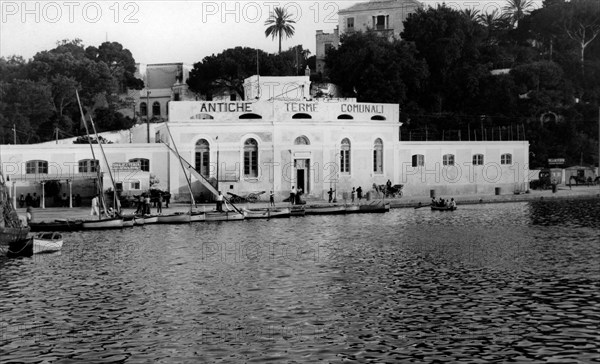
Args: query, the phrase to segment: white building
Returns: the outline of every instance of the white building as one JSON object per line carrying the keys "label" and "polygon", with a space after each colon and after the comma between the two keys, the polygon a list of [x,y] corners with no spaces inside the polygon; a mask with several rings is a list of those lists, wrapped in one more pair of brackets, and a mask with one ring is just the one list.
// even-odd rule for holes
{"label": "white building", "polygon": [[[305,100],[304,94],[286,93],[283,99],[269,97],[262,90],[258,100],[254,98],[249,85],[250,101],[173,101],[169,103],[169,123],[155,124],[157,140],[172,144],[169,131],[180,154],[224,193],[229,192],[242,195],[253,192],[274,190],[278,200],[288,196],[292,186],[302,189],[308,199],[324,199],[330,187],[339,195],[361,186],[366,193],[374,185],[384,185],[387,181],[404,185],[405,195],[429,196],[432,190],[442,195],[510,193],[527,188],[529,143],[524,141],[434,142],[400,142],[399,106],[395,104],[358,103],[353,99],[323,99]],[[4,174],[10,177],[15,193],[41,192],[41,181],[62,181],[61,193],[79,193],[89,198],[94,192],[95,167],[89,146],[84,144],[2,145],[2,163]],[[111,184],[108,175],[109,168],[123,194],[138,194],[149,188],[152,181],[173,194],[174,199],[189,200],[187,181],[178,159],[161,143],[103,144],[109,163],[100,162],[105,189]],[[274,82],[279,85],[304,85],[304,77],[280,78],[276,80],[260,77],[261,90],[272,88],[262,82]],[[200,183],[192,178],[194,197],[200,200],[213,198]],[[102,160],[97,144],[95,160]]]}

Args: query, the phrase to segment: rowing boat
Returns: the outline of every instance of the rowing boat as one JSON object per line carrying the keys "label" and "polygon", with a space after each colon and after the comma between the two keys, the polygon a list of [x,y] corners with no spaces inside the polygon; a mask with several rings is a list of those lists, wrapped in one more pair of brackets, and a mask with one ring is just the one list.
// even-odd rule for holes
{"label": "rowing boat", "polygon": [[83,229],[86,230],[109,229],[123,228],[123,218],[107,218],[109,219],[93,220],[87,220],[83,221]]}
{"label": "rowing boat", "polygon": [[346,207],[342,205],[310,205],[305,207],[306,215],[315,215],[326,214],[330,215],[335,214],[346,214]]}
{"label": "rowing boat", "polygon": [[241,213],[234,211],[219,212],[217,211],[210,211],[205,213],[205,221],[234,221],[243,220],[245,216]]}
{"label": "rowing boat", "polygon": [[54,221],[44,222],[30,222],[29,225],[32,232],[57,231],[65,232],[70,231],[75,231],[83,229],[83,220],[74,220],[58,219]]}
{"label": "rowing boat", "polygon": [[431,210],[438,211],[452,211],[456,210],[456,206],[442,206],[444,207],[436,206],[431,206]]}
{"label": "rowing boat", "polygon": [[56,232],[51,233],[42,233],[38,234],[33,237],[33,254],[55,252],[61,250],[63,243],[63,239],[62,235]]}
{"label": "rowing boat", "polygon": [[289,208],[268,208],[266,209],[244,209],[245,219],[256,219],[283,218],[291,216]]}
{"label": "rowing boat", "polygon": [[190,214],[188,213],[173,213],[175,214],[163,215],[158,215],[157,223],[161,224],[177,224],[190,223]]}

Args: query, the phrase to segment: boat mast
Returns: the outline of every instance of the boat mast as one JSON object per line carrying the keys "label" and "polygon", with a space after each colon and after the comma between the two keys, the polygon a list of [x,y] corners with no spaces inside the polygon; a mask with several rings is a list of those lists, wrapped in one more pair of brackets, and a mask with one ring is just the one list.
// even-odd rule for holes
{"label": "boat mast", "polygon": [[174,139],[170,131],[170,129],[168,125],[168,122],[165,122],[165,126],[168,132],[170,138],[173,144],[173,146],[178,157],[182,170],[187,182],[190,195],[191,199],[190,210],[190,214],[192,210],[192,205],[196,205],[191,186],[191,182],[190,179],[187,174],[182,161],[179,153]]}
{"label": "boat mast", "polygon": [[117,203],[117,197],[116,188],[110,167],[108,164],[108,161],[104,152],[102,145],[95,127],[95,125],[91,116],[90,114],[90,121],[98,142],[102,154],[105,162],[107,166],[109,175],[113,189],[113,203],[116,211],[120,213],[120,207]]}
{"label": "boat mast", "polygon": [[[91,142],[89,130],[87,124],[85,120],[83,111],[79,95],[76,88],[76,95],[80,112],[81,118],[85,128],[87,137],[91,150],[94,163],[97,161],[93,147]],[[103,193],[102,182],[99,162],[96,166],[97,177],[98,181],[98,190],[100,198],[105,208],[105,203]],[[101,220],[101,214],[99,211],[99,220]]]}

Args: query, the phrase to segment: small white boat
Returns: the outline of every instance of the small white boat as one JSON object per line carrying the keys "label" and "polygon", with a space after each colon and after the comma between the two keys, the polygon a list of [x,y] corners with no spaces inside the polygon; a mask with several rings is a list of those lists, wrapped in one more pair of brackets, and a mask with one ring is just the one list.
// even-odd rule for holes
{"label": "small white boat", "polygon": [[360,211],[360,206],[358,205],[346,205],[345,208],[345,212],[348,213],[356,213]]}
{"label": "small white boat", "polygon": [[312,205],[305,207],[306,215],[329,214],[346,214],[346,207],[342,205]]}
{"label": "small white boat", "polygon": [[135,220],[134,222],[135,217],[133,216],[126,216],[124,217],[123,218],[123,227],[133,227],[135,224]]}
{"label": "small white boat", "polygon": [[145,225],[145,220],[144,216],[136,215],[135,214],[133,221],[134,219],[134,225],[137,226],[141,226]]}
{"label": "small white boat", "polygon": [[254,219],[267,218],[265,219],[274,218],[282,218],[289,217],[291,214],[289,208],[270,208],[266,209],[244,209],[245,219]]}
{"label": "small white boat", "polygon": [[59,233],[55,232],[53,233],[40,233],[34,236],[33,241],[33,254],[55,252],[61,250],[63,243],[63,236]]}
{"label": "small white boat", "polygon": [[146,225],[151,224],[156,224],[158,221],[158,215],[145,215],[143,216],[144,220],[144,224]]}
{"label": "small white boat", "polygon": [[158,215],[157,223],[161,224],[175,224],[190,223],[190,214],[188,213],[173,213],[175,214],[163,215]]}
{"label": "small white boat", "polygon": [[200,211],[192,211],[190,218],[190,222],[198,222],[205,221],[206,217],[205,213]]}
{"label": "small white boat", "polygon": [[96,229],[114,229],[123,227],[123,218],[108,218],[110,219],[93,220],[89,220],[83,221],[83,230]]}
{"label": "small white boat", "polygon": [[243,220],[245,215],[236,211],[229,211],[223,212],[211,211],[205,213],[205,221],[232,221]]}

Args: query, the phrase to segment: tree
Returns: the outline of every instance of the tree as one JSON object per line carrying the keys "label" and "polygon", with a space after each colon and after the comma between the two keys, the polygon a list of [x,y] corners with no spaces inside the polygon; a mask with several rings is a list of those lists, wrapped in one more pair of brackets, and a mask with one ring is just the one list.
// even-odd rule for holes
{"label": "tree", "polygon": [[295,32],[294,25],[295,21],[291,19],[291,15],[285,9],[280,7],[274,8],[274,13],[271,13],[269,17],[264,24],[268,26],[265,32],[265,37],[271,36],[273,40],[277,36],[279,40],[279,53],[281,53],[281,44],[283,33],[288,38],[293,36]]}
{"label": "tree", "polygon": [[570,3],[566,4],[567,10],[564,14],[564,20],[563,25],[566,33],[573,41],[577,42],[579,48],[582,74],[584,73],[585,51],[588,45],[595,40],[600,32],[600,7],[597,0],[572,0]]}
{"label": "tree", "polygon": [[330,70],[331,81],[339,86],[344,94],[364,102],[385,102],[405,104],[409,101],[409,96],[416,98],[419,91],[428,75],[426,63],[417,59],[415,45],[397,40],[391,42],[374,32],[356,32],[342,36],[340,48],[328,51],[325,61],[327,66]]}
{"label": "tree", "polygon": [[506,12],[506,14],[510,19],[513,27],[517,26],[519,21],[533,8],[534,4],[533,0],[507,0],[508,4],[502,9]]}

